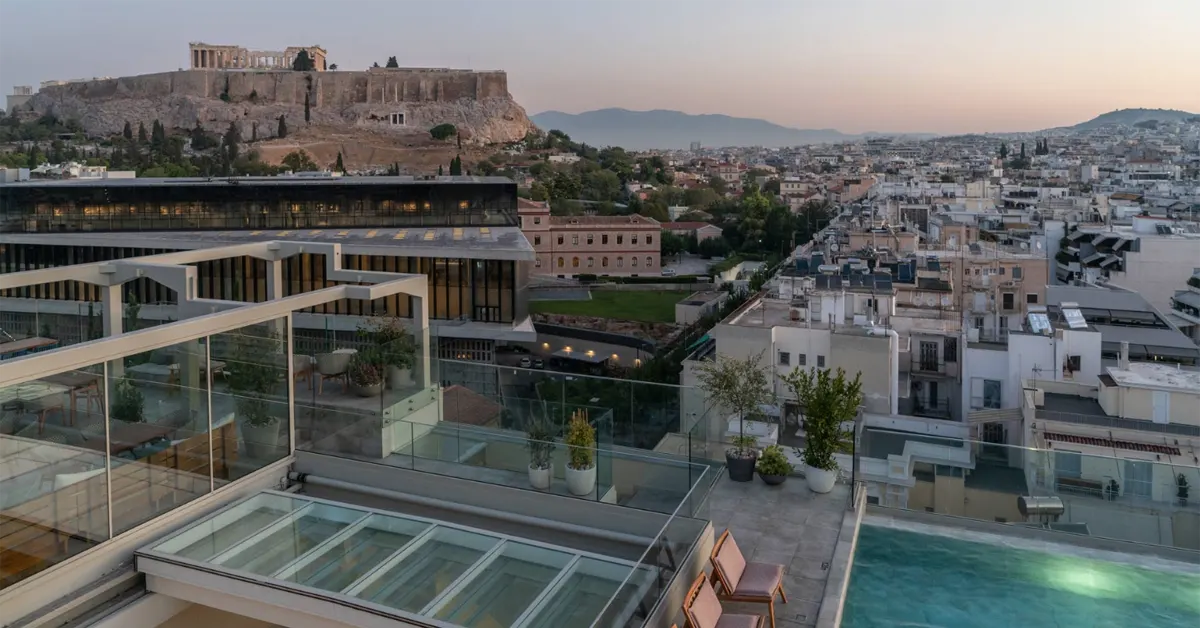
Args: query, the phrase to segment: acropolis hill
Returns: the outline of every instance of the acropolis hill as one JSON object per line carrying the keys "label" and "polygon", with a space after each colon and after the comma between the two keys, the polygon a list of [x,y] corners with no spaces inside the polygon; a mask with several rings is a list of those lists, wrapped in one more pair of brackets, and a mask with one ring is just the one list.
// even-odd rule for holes
{"label": "acropolis hill", "polygon": [[[119,134],[127,121],[135,128],[142,122],[148,129],[156,119],[169,128],[190,129],[198,122],[211,132],[224,132],[232,121],[240,125],[243,138],[267,139],[275,136],[280,115],[286,116],[289,133],[307,128],[352,134],[367,130],[376,144],[392,136],[402,144],[442,123],[455,124],[468,144],[490,144],[520,140],[533,127],[525,112],[508,94],[506,72],[423,68],[374,68],[364,71],[294,71],[283,69],[193,69],[128,77],[72,82],[44,87],[28,102],[34,112],[78,120],[89,135]],[[305,124],[305,95],[310,102],[310,124]]]}

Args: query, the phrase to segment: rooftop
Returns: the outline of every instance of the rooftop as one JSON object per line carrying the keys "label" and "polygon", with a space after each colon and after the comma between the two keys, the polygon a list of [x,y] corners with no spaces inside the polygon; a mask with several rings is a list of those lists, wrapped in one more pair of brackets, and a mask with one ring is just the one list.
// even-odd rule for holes
{"label": "rooftop", "polygon": [[0,188],[43,188],[174,187],[219,187],[252,186],[258,187],[299,185],[308,186],[368,186],[379,187],[405,185],[488,184],[515,184],[512,180],[505,177],[457,176],[338,176],[326,173],[315,173],[308,175],[287,175],[283,176],[206,178],[198,177],[107,179],[40,179],[0,184]]}
{"label": "rooftop", "polygon": [[1183,392],[1200,395],[1200,371],[1184,370],[1178,366],[1170,366],[1165,364],[1143,363],[1130,363],[1126,369],[1108,369],[1108,373],[1117,384],[1123,386],[1173,388]]}

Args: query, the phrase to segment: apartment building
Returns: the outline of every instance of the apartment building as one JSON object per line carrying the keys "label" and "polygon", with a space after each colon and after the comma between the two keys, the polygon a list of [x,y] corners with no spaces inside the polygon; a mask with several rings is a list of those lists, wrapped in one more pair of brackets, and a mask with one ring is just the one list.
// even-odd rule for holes
{"label": "apartment building", "polygon": [[566,277],[584,274],[624,276],[652,275],[661,273],[661,237],[662,225],[658,221],[638,215],[624,216],[551,216],[548,203],[519,199],[518,213],[525,238],[532,244],[536,257],[531,273]]}

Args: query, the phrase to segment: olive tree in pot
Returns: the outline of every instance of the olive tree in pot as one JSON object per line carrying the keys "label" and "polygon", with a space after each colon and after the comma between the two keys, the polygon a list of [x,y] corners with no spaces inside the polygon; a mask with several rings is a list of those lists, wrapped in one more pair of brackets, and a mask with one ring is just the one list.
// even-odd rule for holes
{"label": "olive tree in pot", "polygon": [[807,483],[811,490],[818,493],[827,493],[831,491],[838,477],[838,466],[833,455],[848,450],[853,431],[843,430],[843,423],[853,421],[863,400],[861,378],[861,372],[849,381],[844,370],[839,367],[835,372],[828,369],[809,370],[797,368],[780,378],[792,391],[804,412],[804,428],[806,440],[803,453]]}
{"label": "olive tree in pot", "polygon": [[527,428],[527,440],[526,447],[530,454],[529,471],[530,484],[536,489],[545,490],[550,487],[552,476],[551,456],[555,447],[554,439],[555,435],[547,422],[539,419],[532,419]]}
{"label": "olive tree in pot", "polygon": [[284,371],[280,365],[286,361],[282,354],[281,343],[270,333],[262,331],[260,336],[240,331],[233,335],[233,354],[225,368],[230,393],[233,397],[240,429],[247,454],[253,458],[266,458],[273,455],[278,446],[281,418],[271,410],[284,407],[269,398],[275,393]]}
{"label": "olive tree in pot", "polygon": [[793,466],[789,461],[782,448],[778,445],[770,445],[764,449],[756,464],[756,469],[763,482],[769,485],[779,485],[783,483],[793,470]]}
{"label": "olive tree in pot", "polygon": [[413,386],[412,368],[414,367],[417,346],[413,335],[409,333],[400,319],[392,318],[373,318],[358,328],[358,335],[379,350],[388,388],[395,390]]}
{"label": "olive tree in pot", "polygon": [[596,488],[595,432],[588,420],[586,411],[580,410],[574,413],[569,422],[565,442],[568,447],[568,461],[565,475],[569,492],[577,496],[586,496],[592,494]]}
{"label": "olive tree in pot", "polygon": [[697,377],[702,389],[706,391],[710,400],[719,407],[736,414],[740,433],[732,441],[732,447],[726,450],[726,459],[729,478],[734,481],[747,482],[752,480],[757,457],[756,438],[745,434],[745,420],[748,415],[759,411],[759,406],[770,400],[768,369],[760,365],[762,354],[741,359],[719,356],[712,361],[702,362],[697,369]]}

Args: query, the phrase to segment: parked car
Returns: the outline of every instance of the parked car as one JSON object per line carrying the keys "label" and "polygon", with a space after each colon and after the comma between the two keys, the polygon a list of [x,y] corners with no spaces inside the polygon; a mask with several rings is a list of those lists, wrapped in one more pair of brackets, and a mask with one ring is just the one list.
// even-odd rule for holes
{"label": "parked car", "polygon": [[534,359],[532,366],[535,369],[544,369],[545,365],[543,359]]}
{"label": "parked car", "polygon": [[661,271],[661,275],[665,277],[674,277],[677,273],[675,269],[668,268]]}
{"label": "parked car", "polygon": [[531,358],[527,357],[522,357],[519,362],[519,366],[525,368],[531,368],[532,364]]}

